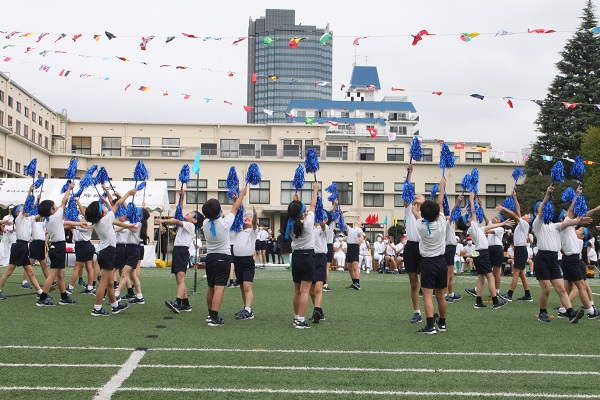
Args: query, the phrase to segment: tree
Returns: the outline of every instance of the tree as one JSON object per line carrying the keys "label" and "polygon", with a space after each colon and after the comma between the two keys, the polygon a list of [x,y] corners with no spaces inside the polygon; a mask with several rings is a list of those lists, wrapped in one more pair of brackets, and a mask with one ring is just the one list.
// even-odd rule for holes
{"label": "tree", "polygon": [[[536,202],[543,199],[548,187],[551,183],[550,176],[533,175],[535,176],[528,177],[526,184],[520,185],[517,186],[517,196],[520,206],[522,215],[531,213],[532,209]],[[551,200],[555,211],[562,209],[567,209],[571,205],[560,200],[565,189],[569,186],[576,190],[577,182],[568,175],[568,171],[566,171],[565,182],[556,184]],[[552,164],[553,163],[549,163],[551,168]]]}
{"label": "tree", "polygon": [[396,239],[404,235],[405,235],[406,231],[405,225],[401,223],[397,223],[396,225],[391,226],[388,230],[387,234],[392,237]]}
{"label": "tree", "polygon": [[[528,178],[537,175],[548,175],[553,164],[542,160],[540,155],[548,155],[560,159],[566,157],[573,159],[580,154],[582,138],[589,126],[600,126],[600,113],[593,104],[600,104],[600,36],[587,30],[597,26],[597,22],[592,1],[588,0],[583,12],[580,28],[566,44],[561,54],[563,59],[556,64],[558,73],[551,84],[547,95],[540,109],[536,123],[539,133],[536,141],[533,145],[531,156],[526,164],[526,174]],[[567,109],[562,102],[578,103],[575,109]],[[567,163],[565,169],[570,168]]]}
{"label": "tree", "polygon": [[[587,165],[584,177],[584,194],[590,209],[600,204],[600,165]],[[582,148],[581,152],[585,160],[591,160],[596,162],[600,162],[600,127],[590,127],[583,138]]]}

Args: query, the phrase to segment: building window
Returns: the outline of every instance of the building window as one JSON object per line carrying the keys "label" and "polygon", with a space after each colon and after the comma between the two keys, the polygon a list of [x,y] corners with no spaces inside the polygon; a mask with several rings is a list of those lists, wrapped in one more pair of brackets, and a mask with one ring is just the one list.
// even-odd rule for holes
{"label": "building window", "polygon": [[239,158],[239,139],[220,139],[220,153],[222,158]]}
{"label": "building window", "polygon": [[341,118],[350,118],[350,114],[349,111],[342,111],[341,114]]}
{"label": "building window", "polygon": [[23,135],[25,139],[26,137],[26,140],[29,136],[29,127],[28,125],[24,125],[23,128],[24,128],[23,131]]}
{"label": "building window", "polygon": [[[394,185],[394,207],[403,207],[404,205],[404,201],[402,195],[404,184],[403,182],[395,182]],[[411,184],[413,187],[413,191],[415,186],[415,185],[412,181]]]}
{"label": "building window", "polygon": [[[281,181],[281,204],[289,204],[293,199],[294,195],[296,192],[295,188],[292,187],[291,181]],[[297,192],[300,200],[306,204],[310,204],[312,197],[312,187],[314,182],[309,181],[305,181],[304,185],[301,190]]]}
{"label": "building window", "polygon": [[404,161],[404,148],[387,148],[387,161]]}
{"label": "building window", "polygon": [[[158,179],[158,178],[154,180],[157,181],[165,181],[167,185],[167,189],[175,189],[176,187],[176,179]],[[169,203],[171,204],[175,204],[176,200],[176,193],[178,193],[174,190],[168,190],[168,195]]]}
{"label": "building window", "polygon": [[4,102],[5,101],[4,99],[5,95],[4,91],[1,91],[0,89],[0,102]]}
{"label": "building window", "polygon": [[53,125],[51,125],[51,134],[54,134],[55,132],[55,126]]}
{"label": "building window", "polygon": [[37,116],[35,112],[32,112],[32,118],[31,118],[33,123],[35,123],[37,118]]}
{"label": "building window", "polygon": [[[320,150],[320,145],[317,144],[315,145],[307,143],[305,145],[305,155],[310,149],[314,149],[317,157],[319,158],[321,157]],[[306,142],[308,142],[307,140]]]}
{"label": "building window", "polygon": [[15,164],[15,171],[16,173],[20,173],[21,171],[21,164],[17,162]]}
{"label": "building window", "polygon": [[372,112],[365,112],[365,118],[372,118],[370,119],[374,118],[374,113]]}
{"label": "building window", "polygon": [[314,113],[314,117],[317,118],[327,118],[328,116],[328,115],[327,111],[315,111]]}
{"label": "building window", "polygon": [[43,126],[43,119],[40,115],[40,117],[38,117],[38,124],[41,126]]}
{"label": "building window", "polygon": [[495,209],[497,205],[501,205],[504,202],[505,198],[504,196],[486,196],[486,200],[485,205],[487,209]]}
{"label": "building window", "polygon": [[22,112],[22,107],[21,103],[17,101],[16,104],[16,111],[20,113]]}
{"label": "building window", "polygon": [[296,114],[297,117],[306,117],[306,111],[297,111]]}
{"label": "building window", "polygon": [[0,125],[4,126],[4,112],[0,110]]}
{"label": "building window", "polygon": [[8,170],[12,170],[12,160],[8,159],[7,162],[7,168]]}
{"label": "building window", "polygon": [[270,204],[270,181],[263,181],[257,186],[254,185],[250,187],[249,202],[257,204]]}
{"label": "building window", "polygon": [[506,185],[504,184],[486,184],[486,193],[502,193],[502,194],[506,193]]}
{"label": "building window", "polygon": [[13,119],[11,115],[8,115],[7,120],[7,124],[8,128],[12,128],[13,126]]}
{"label": "building window", "polygon": [[47,130],[49,130],[49,122],[46,120],[44,123],[44,128]]}
{"label": "building window", "polygon": [[217,156],[217,144],[215,143],[201,143],[200,146],[201,155],[206,156]]}
{"label": "building window", "polygon": [[227,197],[228,190],[226,186],[226,180],[223,180],[219,179],[218,182],[218,200],[222,206],[224,204],[229,204],[229,205],[234,203],[234,200],[229,199],[228,195]]}
{"label": "building window", "polygon": [[148,137],[133,137],[132,140],[132,146],[150,146],[150,138]]}
{"label": "building window", "polygon": [[262,144],[260,148],[260,154],[262,158],[267,157],[276,158],[277,156],[277,145],[275,144]]}
{"label": "building window", "polygon": [[206,202],[207,200],[207,192],[205,191],[197,191],[199,192],[187,190],[189,191],[186,191],[186,196],[185,198],[186,204],[202,204]]}
{"label": "building window", "polygon": [[71,149],[72,153],[76,154],[91,155],[91,137],[72,137],[72,147]]}
{"label": "building window", "polygon": [[[162,138],[162,147],[180,147],[180,139],[178,138]],[[136,138],[142,140],[147,140],[147,143],[149,146],[150,142],[150,138]]]}
{"label": "building window", "polygon": [[16,120],[15,131],[16,134],[21,134],[21,122],[18,120]]}
{"label": "building window", "polygon": [[[186,185],[187,190],[188,189],[195,189],[197,185],[198,189],[206,189],[207,187],[207,180],[205,179],[200,179],[196,180],[196,179],[192,177],[192,179],[190,179]],[[196,175],[191,175],[194,176]]]}
{"label": "building window", "polygon": [[422,149],[422,157],[421,161],[428,162],[432,162],[433,160],[433,149],[429,148],[424,148],[426,149]]}
{"label": "building window", "polygon": [[10,96],[8,96],[8,106],[12,108],[13,108],[13,98]]}
{"label": "building window", "polygon": [[425,185],[424,190],[426,194],[432,193],[431,192],[432,190],[437,183],[425,183]]}
{"label": "building window", "polygon": [[329,145],[327,146],[326,147],[326,159],[348,160],[347,156],[348,148],[346,145]]}
{"label": "building window", "polygon": [[353,205],[353,182],[337,182],[338,200],[339,205]]}
{"label": "building window", "polygon": [[379,194],[365,193],[363,196],[363,206],[366,207],[383,207],[384,205],[384,196],[383,194]]}
{"label": "building window", "polygon": [[42,134],[39,134],[38,132],[38,141],[37,143],[40,147],[42,144]]}
{"label": "building window", "polygon": [[256,145],[254,144],[240,144],[239,147],[239,151],[240,157],[256,157]]}
{"label": "building window", "polygon": [[363,185],[363,190],[366,191],[383,191],[384,189],[384,183],[382,182],[364,182]]}
{"label": "building window", "polygon": [[376,149],[372,148],[359,147],[358,150],[358,160],[363,161],[372,161],[374,160],[375,150]]}
{"label": "building window", "polygon": [[407,128],[404,126],[390,126],[389,129],[390,133],[395,133],[398,135],[407,135]]}
{"label": "building window", "polygon": [[44,137],[44,146],[47,150],[49,147],[49,139],[48,137]]}
{"label": "building window", "polygon": [[134,157],[149,157],[150,155],[150,150],[137,150],[137,149],[131,151],[131,156]]}
{"label": "building window", "polygon": [[180,144],[180,138],[162,138],[162,145],[163,149],[161,153],[163,157],[180,157],[180,152],[179,148]]}
{"label": "building window", "polygon": [[101,142],[102,143],[101,152],[102,156],[121,156],[121,137],[102,137]]}
{"label": "building window", "polygon": [[35,143],[36,133],[35,129],[32,129],[31,132],[31,140],[34,144]]}
{"label": "building window", "polygon": [[482,163],[482,153],[478,152],[466,152],[465,155],[465,162],[472,163]]}
{"label": "building window", "polygon": [[26,105],[24,108],[24,115],[25,117],[29,117],[29,109]]}

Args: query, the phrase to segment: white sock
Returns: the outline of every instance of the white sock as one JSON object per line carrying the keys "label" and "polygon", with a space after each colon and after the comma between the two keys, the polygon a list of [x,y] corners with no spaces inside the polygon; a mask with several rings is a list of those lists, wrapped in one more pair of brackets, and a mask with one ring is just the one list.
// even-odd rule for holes
{"label": "white sock", "polygon": [[23,285],[28,283],[28,281],[27,280],[23,280],[22,285],[23,283]]}
{"label": "white sock", "polygon": [[102,305],[94,305],[94,310],[100,310],[102,307]]}
{"label": "white sock", "polygon": [[303,322],[305,321],[305,317],[298,317],[298,321]]}
{"label": "white sock", "polygon": [[115,297],[119,297],[120,295],[120,291],[116,290],[115,291]]}
{"label": "white sock", "polygon": [[141,293],[137,293],[136,296],[138,299],[142,299],[143,297],[142,293],[140,292]]}
{"label": "white sock", "polygon": [[93,286],[89,285],[87,285],[87,289],[90,290],[94,289],[93,288]]}
{"label": "white sock", "polygon": [[562,307],[560,307],[558,311],[561,313],[566,313],[566,308]]}
{"label": "white sock", "polygon": [[37,294],[41,294],[43,292],[41,289],[37,291]]}
{"label": "white sock", "polygon": [[595,311],[593,307],[589,307],[591,308],[587,309],[587,313],[590,315],[594,315],[595,313]]}
{"label": "white sock", "polygon": [[414,310],[414,313],[418,313],[417,314],[421,315],[421,311],[419,310]]}
{"label": "white sock", "polygon": [[116,307],[120,304],[117,302],[113,303],[111,303],[111,304],[112,307]]}
{"label": "white sock", "polygon": [[451,293],[447,296],[451,297],[454,297],[454,291],[453,293]]}
{"label": "white sock", "polygon": [[245,305],[244,309],[249,312],[253,311],[252,310],[250,307],[246,307]]}
{"label": "white sock", "polygon": [[299,315],[294,315],[294,319],[297,320],[301,319],[300,318]]}
{"label": "white sock", "polygon": [[594,301],[590,301],[590,305],[593,307],[595,307],[595,305]]}

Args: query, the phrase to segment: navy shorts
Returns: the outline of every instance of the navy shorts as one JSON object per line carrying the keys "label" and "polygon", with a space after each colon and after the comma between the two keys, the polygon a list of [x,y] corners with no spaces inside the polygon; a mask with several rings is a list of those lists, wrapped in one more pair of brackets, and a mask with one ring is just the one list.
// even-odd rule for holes
{"label": "navy shorts", "polygon": [[316,263],[314,250],[310,249],[308,250],[294,250],[292,254],[292,277],[294,283],[299,283],[302,281],[306,281],[313,282],[315,278],[315,265]]}
{"label": "navy shorts", "polygon": [[66,243],[67,242],[63,241],[56,242],[50,243],[49,251],[48,253],[50,261],[50,269],[64,269],[66,262]]}
{"label": "navy shorts", "polygon": [[171,273],[175,274],[179,272],[183,272],[186,273],[189,265],[189,261],[190,257],[189,252],[189,247],[185,246],[174,246],[172,254],[172,262]]}
{"label": "navy shorts", "polygon": [[350,263],[354,262],[358,262],[359,260],[360,245],[358,244],[348,244],[347,246],[346,261]]}
{"label": "navy shorts", "polygon": [[501,267],[503,263],[504,257],[504,253],[503,249],[501,245],[493,245],[488,248],[490,259],[490,264],[494,267]]}
{"label": "navy shorts", "polygon": [[143,244],[140,244],[138,245],[139,249],[139,256],[138,261],[143,261],[144,258],[145,248]]}
{"label": "navy shorts", "polygon": [[109,270],[111,271],[115,269],[116,248],[112,246],[109,246],[99,252],[97,256],[97,261],[99,265],[102,270]]}
{"label": "navy shorts", "polygon": [[95,248],[90,241],[77,241],[75,244],[75,250],[76,262],[84,262],[92,261],[95,252]]}
{"label": "navy shorts", "polygon": [[472,257],[476,269],[477,275],[484,275],[492,272],[492,267],[490,261],[489,249],[482,249],[480,250],[475,250],[480,254],[476,257]]}
{"label": "navy shorts", "polygon": [[134,269],[136,268],[139,260],[139,245],[135,244],[127,244],[125,250],[125,265],[130,267]]}
{"label": "navy shorts", "polygon": [[29,243],[29,257],[30,259],[39,260],[45,260],[46,258],[46,242],[43,240],[33,240],[33,241]]}
{"label": "navy shorts", "polygon": [[261,249],[261,242],[260,240],[256,240],[255,243],[255,251],[260,251]]}
{"label": "navy shorts", "polygon": [[445,260],[445,256],[441,255],[436,257],[423,257],[420,263],[421,287],[428,289],[444,289],[447,287],[448,273],[448,269]]}
{"label": "navy shorts", "polygon": [[245,282],[253,282],[255,274],[255,262],[253,256],[239,257],[234,256],[233,259],[235,273],[238,284],[241,284]]}
{"label": "navy shorts", "polygon": [[[583,275],[580,266],[581,262],[579,254],[575,254],[571,255],[563,255],[561,262],[561,266],[563,274],[564,279],[569,282],[575,282],[584,279],[585,273]],[[537,267],[536,272],[537,274]]]}
{"label": "navy shorts", "polygon": [[583,280],[587,280],[587,268],[582,259],[579,260],[579,265],[583,278]]}
{"label": "navy shorts", "polygon": [[267,243],[267,241],[260,241],[260,250],[263,251],[263,250],[266,251],[268,246]]}
{"label": "navy shorts", "polygon": [[206,271],[208,287],[212,288],[215,286],[226,286],[229,278],[231,259],[231,255],[216,253],[218,254],[207,254],[206,261]]}
{"label": "navy shorts", "polygon": [[454,260],[456,251],[456,245],[446,245],[445,250],[444,256],[446,264],[448,267],[452,266],[453,268],[454,264]]}
{"label": "navy shorts", "polygon": [[528,254],[527,247],[525,246],[515,246],[514,249],[514,268],[520,270],[525,270],[528,258]]}
{"label": "navy shorts", "polygon": [[18,240],[11,245],[9,261],[9,264],[17,266],[22,266],[31,265],[29,254],[28,242],[23,240]]}
{"label": "navy shorts", "polygon": [[121,243],[117,243],[116,246],[115,267],[116,268],[120,270],[125,266],[126,262],[126,244]]}
{"label": "navy shorts", "polygon": [[333,260],[333,243],[327,243],[327,250],[326,257],[327,263],[331,263]]}
{"label": "navy shorts", "polygon": [[408,273],[419,273],[419,268],[420,262],[422,257],[419,248],[419,242],[411,241],[407,241],[403,254],[403,260],[405,271]]}
{"label": "navy shorts", "polygon": [[325,283],[327,275],[327,257],[326,253],[315,253],[315,272],[314,277],[313,284],[319,281]]}
{"label": "navy shorts", "polygon": [[536,280],[554,280],[562,278],[561,271],[559,266],[557,252],[550,251],[538,250],[538,251],[534,259],[535,270]]}

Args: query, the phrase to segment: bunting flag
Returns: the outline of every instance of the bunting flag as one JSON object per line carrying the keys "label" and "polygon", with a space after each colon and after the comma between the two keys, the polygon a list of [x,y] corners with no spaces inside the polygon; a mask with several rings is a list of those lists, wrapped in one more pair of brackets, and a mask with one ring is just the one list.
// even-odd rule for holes
{"label": "bunting flag", "polygon": [[460,150],[465,149],[465,144],[463,143],[458,143],[458,142],[454,144],[454,149],[456,150]]}
{"label": "bunting flag", "polygon": [[476,151],[481,152],[487,152],[487,148],[486,147],[478,146],[476,147]]}
{"label": "bunting flag", "polygon": [[109,40],[115,39],[116,37],[115,35],[107,31],[105,31],[105,34]]}
{"label": "bunting flag", "polygon": [[268,78],[270,78],[273,82],[277,82],[278,77],[274,75],[269,75]]}
{"label": "bunting flag", "polygon": [[503,99],[507,102],[508,106],[512,109],[513,108],[513,104],[511,100],[512,99],[514,98],[511,97],[503,97]]}
{"label": "bunting flag", "polygon": [[59,76],[64,77],[68,76],[69,75],[71,71],[69,70],[62,69],[60,73],[59,72]]}
{"label": "bunting flag", "polygon": [[243,108],[246,112],[248,112],[252,111],[252,107],[250,106],[244,105]]}
{"label": "bunting flag", "polygon": [[208,36],[203,38],[203,41],[220,41],[224,38],[220,37],[214,37]]}
{"label": "bunting flag", "polygon": [[474,38],[480,35],[478,32],[472,32],[468,33],[463,33],[460,35],[460,39],[465,42],[469,42],[470,41]]}
{"label": "bunting flag", "polygon": [[129,62],[130,60],[125,57],[120,56],[116,56],[116,58],[120,60],[125,62]]}
{"label": "bunting flag", "polygon": [[439,96],[441,96],[443,92],[439,91],[434,91],[431,93]]}
{"label": "bunting flag", "polygon": [[127,84],[129,85],[126,85],[126,87],[124,89],[126,92],[127,90],[131,85],[132,84]]}
{"label": "bunting flag", "polygon": [[405,91],[406,89],[399,88],[393,87],[390,89],[393,91]]}
{"label": "bunting flag", "polygon": [[435,34],[431,34],[426,30],[421,30],[415,35],[410,35],[414,38],[413,39],[412,45],[415,46],[423,39],[423,36],[431,36]]}
{"label": "bunting flag", "polygon": [[25,53],[27,53],[35,49],[32,49],[34,48],[29,47],[28,46],[24,52]]}
{"label": "bunting flag", "polygon": [[256,84],[258,81],[256,73],[253,72],[251,75],[251,80],[253,84]]}
{"label": "bunting flag", "polygon": [[48,71],[49,73],[50,67],[46,65],[41,65],[39,69],[39,71],[42,71],[47,73]]}
{"label": "bunting flag", "polygon": [[504,29],[500,29],[494,36],[494,37],[501,36],[511,35],[514,33],[507,31],[509,30]]}
{"label": "bunting flag", "polygon": [[61,40],[67,36],[65,33],[61,33],[57,39],[56,39],[54,43],[55,43]]}
{"label": "bunting flag", "polygon": [[82,37],[82,34],[77,34],[75,35],[74,35],[72,39],[74,43],[75,42],[78,40],[78,39]]}
{"label": "bunting flag", "polygon": [[346,85],[342,83],[340,87],[340,91],[343,91],[346,86]]}
{"label": "bunting flag", "polygon": [[319,41],[319,45],[322,46],[326,46],[327,42],[331,37],[332,39],[332,34],[333,33],[329,32],[322,35]]}
{"label": "bunting flag", "polygon": [[168,96],[169,94],[169,93],[165,91],[164,93],[163,91],[163,96]]}
{"label": "bunting flag", "polygon": [[372,85],[368,85],[366,88],[367,93],[368,91],[376,89],[376,86],[371,84]]}
{"label": "bunting flag", "polygon": [[147,92],[151,89],[148,87],[144,86],[140,86],[138,90],[139,90],[143,92]]}
{"label": "bunting flag", "polygon": [[367,128],[367,130],[369,133],[371,137],[371,138],[375,138],[377,135],[377,129],[373,128],[369,128],[371,127]]}
{"label": "bunting flag", "polygon": [[211,98],[207,98],[205,97],[204,99],[206,103],[208,103],[213,100]]}
{"label": "bunting flag", "polygon": [[230,72],[232,71],[228,72],[228,76],[230,77],[234,77],[235,73],[234,75],[234,72]]}
{"label": "bunting flag", "polygon": [[532,33],[543,34],[555,33],[556,31],[551,29],[547,30],[542,28],[537,28],[539,29],[528,29],[528,33]]}
{"label": "bunting flag", "polygon": [[354,47],[359,45],[359,40],[368,38],[368,36],[362,36],[360,37],[356,37],[353,42]]}
{"label": "bunting flag", "polygon": [[539,106],[542,106],[544,102],[541,100],[530,100]]}
{"label": "bunting flag", "polygon": [[317,81],[314,85],[314,87],[321,86],[326,86],[331,82],[321,81]]}
{"label": "bunting flag", "polygon": [[274,42],[274,40],[268,36],[266,36],[263,41],[264,46],[267,47]]}
{"label": "bunting flag", "polygon": [[[182,94],[184,100],[188,100],[191,96],[192,95],[186,94]],[[164,93],[163,95],[165,95]],[[168,96],[168,93],[167,94]]]}
{"label": "bunting flag", "polygon": [[183,36],[189,38],[196,39],[200,38],[192,34],[182,33]]}
{"label": "bunting flag", "polygon": [[155,36],[153,35],[151,35],[147,37],[142,37],[140,45],[141,50],[144,51],[146,50],[146,47],[149,42],[155,38]]}
{"label": "bunting flag", "polygon": [[484,100],[484,96],[479,94],[478,94],[474,93],[476,94],[471,94],[470,96],[480,100]]}
{"label": "bunting flag", "polygon": [[96,42],[99,42],[101,35],[94,35],[93,38]]}
{"label": "bunting flag", "polygon": [[600,27],[596,27],[588,29],[588,32],[593,33],[600,33]]}
{"label": "bunting flag", "polygon": [[13,58],[9,57],[4,57],[3,61],[6,62],[8,62]]}
{"label": "bunting flag", "polygon": [[339,123],[334,121],[329,120],[325,122],[327,122],[328,123],[332,125],[330,126],[337,127],[339,126]]}
{"label": "bunting flag", "polygon": [[224,103],[230,105],[230,106],[234,104],[226,100],[224,100]]}
{"label": "bunting flag", "polygon": [[289,47],[293,49],[297,49],[298,48],[298,44],[305,38],[293,37],[289,42]]}
{"label": "bunting flag", "polygon": [[395,141],[396,139],[396,133],[394,132],[388,132],[388,140],[391,141]]}
{"label": "bunting flag", "polygon": [[175,39],[177,37],[173,36],[169,36],[168,38],[167,36],[165,43],[169,43]]}
{"label": "bunting flag", "polygon": [[553,156],[544,155],[540,156],[542,157],[542,160],[547,161],[551,161],[553,160]]}
{"label": "bunting flag", "polygon": [[238,37],[238,39],[233,42],[232,45],[236,45],[236,46],[243,41],[249,38],[247,37]]}
{"label": "bunting flag", "polygon": [[577,107],[577,103],[572,103],[564,102],[563,104],[565,108],[569,109],[573,109]]}
{"label": "bunting flag", "polygon": [[268,115],[272,116],[274,111],[272,110],[267,109],[263,109],[263,112]]}
{"label": "bunting flag", "polygon": [[305,124],[308,125],[312,125],[314,120],[311,118],[307,118],[309,117],[305,118]]}

